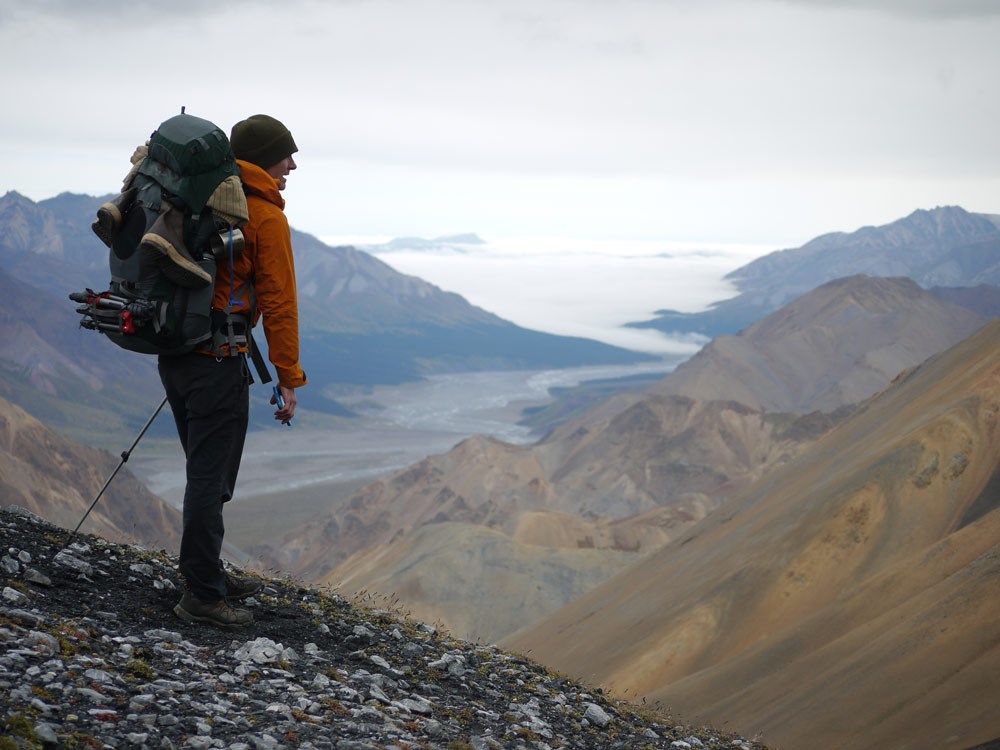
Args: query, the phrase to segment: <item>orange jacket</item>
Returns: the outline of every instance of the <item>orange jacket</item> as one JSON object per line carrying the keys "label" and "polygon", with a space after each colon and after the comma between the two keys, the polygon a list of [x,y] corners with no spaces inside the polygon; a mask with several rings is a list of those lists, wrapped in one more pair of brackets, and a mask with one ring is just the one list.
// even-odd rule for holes
{"label": "orange jacket", "polygon": [[263,317],[263,327],[268,346],[269,358],[276,371],[278,382],[283,386],[297,388],[306,384],[307,380],[300,363],[297,291],[289,225],[283,210],[285,204],[276,181],[256,165],[238,159],[249,210],[249,221],[242,229],[245,239],[244,249],[233,261],[232,286],[229,258],[219,259],[213,307],[222,311],[229,305],[231,292],[235,303],[233,311],[249,314],[256,304],[253,326]]}

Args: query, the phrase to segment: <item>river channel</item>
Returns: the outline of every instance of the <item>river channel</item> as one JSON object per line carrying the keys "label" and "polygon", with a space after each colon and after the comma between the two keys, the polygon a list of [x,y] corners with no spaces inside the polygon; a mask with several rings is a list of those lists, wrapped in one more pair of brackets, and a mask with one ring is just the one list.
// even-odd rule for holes
{"label": "river channel", "polygon": [[[237,492],[239,499],[281,493],[291,495],[310,487],[358,485],[419,461],[429,455],[444,452],[473,434],[489,435],[508,442],[522,444],[533,442],[540,437],[518,423],[525,408],[551,403],[550,388],[570,387],[586,381],[669,372],[676,364],[675,360],[638,365],[585,367],[553,370],[471,373],[432,376],[424,380],[397,386],[380,386],[357,400],[366,408],[362,417],[339,429],[315,429],[296,426],[255,431],[248,434]],[[183,457],[178,446],[176,450],[146,455],[138,451],[128,466],[154,493],[180,508],[184,486]],[[308,409],[308,392],[303,390],[299,405]]]}

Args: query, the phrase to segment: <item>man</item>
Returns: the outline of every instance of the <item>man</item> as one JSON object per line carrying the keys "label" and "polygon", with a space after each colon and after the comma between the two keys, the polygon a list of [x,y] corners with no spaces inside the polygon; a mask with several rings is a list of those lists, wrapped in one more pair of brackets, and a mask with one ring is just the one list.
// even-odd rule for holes
{"label": "man", "polygon": [[[224,535],[223,504],[232,499],[248,425],[250,376],[246,358],[246,343],[232,345],[235,339],[222,333],[210,347],[185,355],[159,357],[159,369],[186,457],[186,482],[179,567],[185,582],[185,592],[173,611],[181,619],[235,629],[254,622],[250,611],[232,605],[258,591],[260,582],[227,574],[220,559]],[[281,401],[271,398],[277,420],[289,425],[296,408],[296,389],[308,382],[300,364],[297,298],[290,233],[281,194],[289,173],[297,167],[292,154],[298,151],[290,132],[280,121],[266,115],[253,115],[232,127],[230,142],[240,168],[250,219],[243,229],[245,244],[243,250],[219,261],[212,313],[221,330],[243,334],[262,317],[270,359],[276,371]]]}

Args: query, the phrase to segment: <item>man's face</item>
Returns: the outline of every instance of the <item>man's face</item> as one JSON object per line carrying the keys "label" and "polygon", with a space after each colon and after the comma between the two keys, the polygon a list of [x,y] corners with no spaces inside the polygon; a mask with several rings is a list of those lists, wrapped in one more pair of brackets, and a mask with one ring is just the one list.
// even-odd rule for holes
{"label": "man's face", "polygon": [[278,182],[278,190],[284,190],[286,185],[286,178],[289,173],[297,167],[292,155],[289,156],[269,168],[265,171]]}

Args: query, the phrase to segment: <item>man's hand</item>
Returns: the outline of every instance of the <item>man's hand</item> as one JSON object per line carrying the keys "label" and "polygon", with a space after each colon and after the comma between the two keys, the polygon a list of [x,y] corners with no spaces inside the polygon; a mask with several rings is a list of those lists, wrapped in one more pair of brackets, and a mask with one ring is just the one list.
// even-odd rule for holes
{"label": "man's hand", "polygon": [[274,418],[282,423],[290,426],[291,419],[293,418],[297,401],[294,388],[279,385],[275,387],[270,403],[277,406],[275,413]]}

